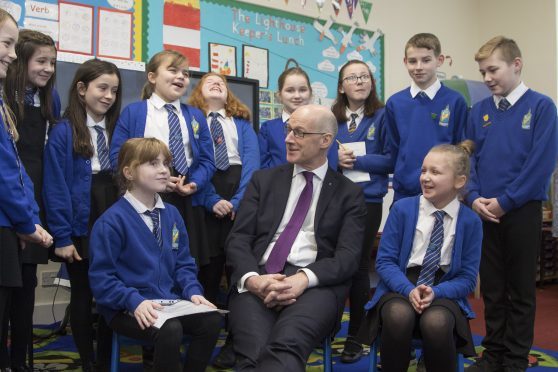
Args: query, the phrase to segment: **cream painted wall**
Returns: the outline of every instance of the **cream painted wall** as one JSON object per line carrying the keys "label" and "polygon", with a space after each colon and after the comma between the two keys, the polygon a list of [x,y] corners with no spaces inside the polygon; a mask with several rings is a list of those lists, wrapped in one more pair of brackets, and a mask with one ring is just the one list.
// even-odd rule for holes
{"label": "cream painted wall", "polygon": [[[387,97],[408,85],[410,81],[402,62],[405,42],[414,34],[420,32],[430,32],[436,34],[441,40],[443,53],[452,57],[453,65],[444,64],[440,70],[446,73],[448,78],[454,75],[459,75],[467,79],[480,80],[477,64],[474,60],[474,54],[482,44],[492,36],[503,34],[516,40],[522,50],[525,62],[524,79],[530,87],[550,96],[556,101],[558,88],[557,79],[556,0],[538,0],[534,2],[521,0],[375,0],[373,4],[369,22],[365,23],[359,8],[353,18],[360,23],[360,27],[372,31],[379,27],[385,34],[385,85]],[[306,0],[306,6],[302,8],[300,0],[289,0],[287,7],[284,0],[243,0],[243,2],[275,8],[322,19],[333,13],[330,0],[326,0],[323,9],[319,12],[314,0]],[[348,25],[350,20],[344,4],[336,21]],[[272,77],[278,74],[271,72]]]}
{"label": "cream painted wall", "polygon": [[[501,35],[514,39],[518,44],[522,52],[524,63],[522,76],[525,82],[529,87],[551,97],[556,103],[557,97],[557,55],[556,0],[548,0],[527,1],[521,0],[482,0],[479,15],[479,46],[494,36]],[[500,9],[506,9],[504,16],[494,17]]]}

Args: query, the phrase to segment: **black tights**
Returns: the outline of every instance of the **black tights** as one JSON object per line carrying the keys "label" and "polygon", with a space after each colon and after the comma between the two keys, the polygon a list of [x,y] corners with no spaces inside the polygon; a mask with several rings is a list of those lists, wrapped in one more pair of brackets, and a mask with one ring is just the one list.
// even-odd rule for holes
{"label": "black tights", "polygon": [[383,370],[390,372],[406,372],[409,365],[409,358],[415,325],[418,320],[422,341],[422,347],[426,367],[429,372],[445,372],[454,370],[457,362],[454,334],[455,319],[451,312],[443,306],[434,306],[427,308],[421,316],[415,312],[408,300],[401,298],[394,298],[385,303],[381,310],[382,328],[381,335],[380,350]]}
{"label": "black tights", "polygon": [[[70,323],[73,339],[77,349],[83,366],[90,366],[94,361],[93,338],[92,293],[90,289],[88,274],[89,262],[87,258],[80,261],[76,261],[66,264],[71,284],[70,315]],[[112,332],[102,317],[99,316],[98,322],[97,341],[97,361],[99,370],[108,370],[110,359]]]}

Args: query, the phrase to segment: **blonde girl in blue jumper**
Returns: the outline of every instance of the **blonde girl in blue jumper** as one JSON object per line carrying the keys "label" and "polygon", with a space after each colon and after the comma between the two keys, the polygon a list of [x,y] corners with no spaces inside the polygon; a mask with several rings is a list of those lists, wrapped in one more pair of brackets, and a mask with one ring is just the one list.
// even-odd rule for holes
{"label": "blonde girl in blue jumper", "polygon": [[219,334],[221,319],[219,314],[214,312],[183,316],[167,320],[159,329],[152,326],[157,318],[157,311],[164,307],[155,299],[174,300],[186,299],[194,303],[215,306],[203,297],[203,290],[196,277],[197,267],[189,251],[189,241],[184,222],[177,209],[173,205],[163,202],[158,193],[165,191],[170,177],[169,165],[172,157],[166,144],[154,138],[134,138],[124,143],[120,151],[118,161],[118,180],[127,193],[99,218],[93,228],[91,242],[91,264],[89,273],[92,290],[97,301],[98,309],[113,330],[126,336],[150,341],[154,343],[153,371],[180,371],[180,347],[184,334],[189,335],[190,339],[184,371],[193,372],[204,372]]}
{"label": "blonde girl in blue jumper", "polygon": [[359,332],[359,338],[366,343],[371,343],[381,334],[380,349],[383,369],[390,372],[407,371],[411,346],[413,338],[422,338],[425,364],[429,372],[446,372],[456,369],[456,351],[470,356],[475,354],[468,321],[474,315],[466,297],[475,287],[481,253],[482,229],[480,218],[469,208],[459,202],[459,195],[468,180],[470,168],[469,159],[473,145],[470,140],[458,145],[440,144],[429,151],[422,164],[420,180],[422,195],[402,199],[395,203],[390,213],[382,235],[376,263],[376,268],[381,280],[372,299],[366,306],[368,313],[365,323]]}

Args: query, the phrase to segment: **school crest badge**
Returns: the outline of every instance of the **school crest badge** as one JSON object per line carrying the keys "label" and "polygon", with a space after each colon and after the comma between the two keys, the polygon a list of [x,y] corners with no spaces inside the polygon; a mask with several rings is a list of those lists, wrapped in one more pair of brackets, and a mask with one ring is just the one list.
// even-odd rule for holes
{"label": "school crest badge", "polygon": [[178,250],[179,244],[179,232],[177,228],[176,223],[173,224],[172,233],[172,250]]}
{"label": "school crest badge", "polygon": [[445,105],[447,106],[442,110],[440,114],[439,125],[442,126],[446,127],[449,125],[450,113],[449,105]]}
{"label": "school crest badge", "polygon": [[374,140],[375,136],[375,130],[376,132],[375,123],[372,123],[368,130],[367,135],[367,140]]}
{"label": "school crest badge", "polygon": [[522,120],[522,126],[521,124],[522,129],[529,130],[531,125],[532,114],[531,113],[531,109],[529,109],[528,113],[524,115],[523,119]]}
{"label": "school crest badge", "polygon": [[483,119],[483,122],[482,127],[484,128],[489,126],[490,124],[491,126],[491,122],[488,114],[485,114],[482,119]]}
{"label": "school crest badge", "polygon": [[192,126],[193,132],[195,139],[199,139],[199,126],[200,126],[198,122],[194,117],[192,120],[191,124]]}

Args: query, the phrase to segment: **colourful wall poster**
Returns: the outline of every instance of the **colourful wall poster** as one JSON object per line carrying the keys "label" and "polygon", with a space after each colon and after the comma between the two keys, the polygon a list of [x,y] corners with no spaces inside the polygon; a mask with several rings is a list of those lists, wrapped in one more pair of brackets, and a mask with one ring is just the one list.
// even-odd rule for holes
{"label": "colourful wall poster", "polygon": [[[19,27],[33,29],[48,34],[57,42],[60,50],[65,52],[96,56],[101,55],[127,60],[142,61],[142,36],[142,0],[43,0],[39,1],[21,0],[0,0],[0,5],[3,9],[7,9],[17,20]],[[99,34],[106,34],[106,29],[119,32],[111,35],[111,39],[120,39],[118,40],[100,39]],[[101,16],[104,20],[99,24]]]}
{"label": "colourful wall poster", "polygon": [[[383,63],[383,35],[380,30],[372,31],[363,30],[357,22],[347,25],[340,25],[330,18],[316,19],[286,12],[231,0],[201,0],[200,4],[201,14],[201,41],[202,55],[207,55],[208,43],[219,43],[235,46],[238,62],[243,60],[243,46],[247,45],[268,50],[268,88],[277,91],[277,78],[284,69],[288,58],[294,58],[308,74],[313,84],[319,88],[315,99],[323,104],[329,104],[336,95],[338,71],[341,66],[351,59],[357,59],[366,62],[374,73],[378,92],[381,98],[384,92]],[[208,62],[202,60],[201,70],[206,71],[210,69]],[[243,72],[238,70],[237,77]]]}
{"label": "colourful wall poster", "polygon": [[236,49],[234,46],[227,45],[216,43],[210,43],[209,46],[208,59],[209,71],[218,73],[227,76],[237,76]]}

